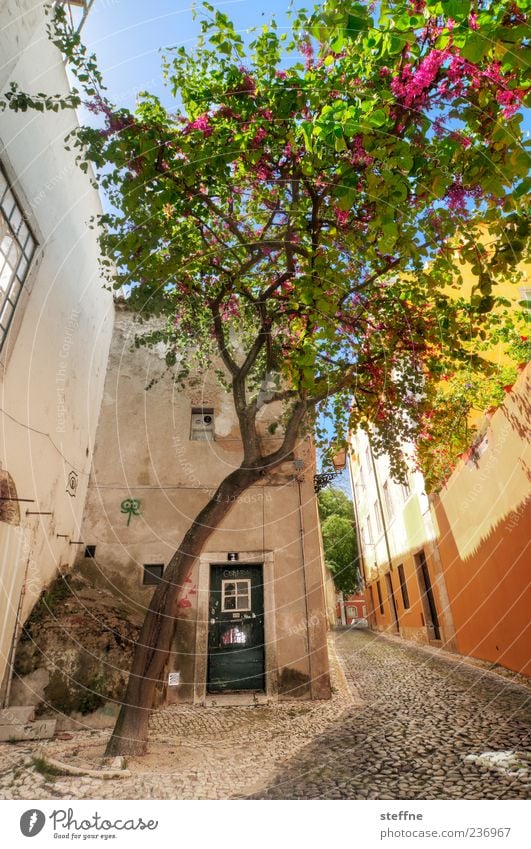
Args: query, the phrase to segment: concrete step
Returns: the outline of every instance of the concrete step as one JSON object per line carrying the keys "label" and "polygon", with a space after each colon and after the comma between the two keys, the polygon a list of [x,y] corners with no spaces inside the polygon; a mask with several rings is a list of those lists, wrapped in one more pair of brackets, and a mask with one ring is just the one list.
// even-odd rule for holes
{"label": "concrete step", "polygon": [[0,726],[19,724],[25,724],[34,720],[35,714],[35,706],[15,706],[0,710]]}
{"label": "concrete step", "polygon": [[37,720],[28,724],[24,724],[0,725],[0,742],[7,742],[35,740],[50,738],[55,734],[56,720]]}

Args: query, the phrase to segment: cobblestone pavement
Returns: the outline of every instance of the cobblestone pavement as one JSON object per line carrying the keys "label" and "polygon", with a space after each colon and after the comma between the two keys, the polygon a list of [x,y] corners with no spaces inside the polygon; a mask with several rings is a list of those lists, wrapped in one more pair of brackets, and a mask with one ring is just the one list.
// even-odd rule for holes
{"label": "cobblestone pavement", "polygon": [[510,799],[529,798],[531,759],[529,748],[531,724],[531,692],[527,688],[448,656],[443,656],[365,631],[336,632],[335,645],[350,684],[357,687],[365,704],[362,709],[350,710],[330,729],[316,739],[278,773],[273,782],[252,797],[271,799],[423,799]]}
{"label": "cobblestone pavement", "polygon": [[209,707],[175,706],[155,712],[151,718],[148,751],[144,758],[128,758],[123,777],[108,779],[92,775],[74,776],[65,774],[56,764],[92,771],[101,770],[104,746],[110,732],[94,731],[77,731],[68,742],[56,739],[44,743],[0,744],[0,799],[107,799],[223,799],[247,796],[271,781],[286,759],[292,758],[356,703],[336,658],[332,642],[331,666],[334,694],[330,701],[312,702],[273,702],[251,706],[219,706]]}
{"label": "cobblestone pavement", "polygon": [[[176,706],[153,713],[147,757],[129,760],[119,778],[104,779],[99,773],[108,732],[84,730],[73,734],[72,739],[0,745],[0,799],[98,799],[357,798],[527,798],[530,762],[524,754],[529,731],[529,690],[455,660],[447,662],[429,653],[362,631],[337,632],[332,639],[341,662],[331,653],[334,693],[332,701],[276,703],[255,706],[205,707]],[[65,775],[65,767],[82,769],[84,775]]]}

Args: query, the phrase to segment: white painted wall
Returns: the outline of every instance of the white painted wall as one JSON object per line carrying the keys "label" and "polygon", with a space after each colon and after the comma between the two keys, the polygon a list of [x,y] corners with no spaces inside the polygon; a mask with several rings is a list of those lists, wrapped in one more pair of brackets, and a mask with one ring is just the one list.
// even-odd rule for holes
{"label": "white painted wall", "polygon": [[[19,498],[35,499],[33,503],[20,503],[21,528],[0,527],[0,609],[3,621],[0,639],[0,682],[4,676],[22,583],[27,575],[22,618],[26,618],[41,591],[60,569],[70,568],[78,551],[71,543],[80,539],[80,528],[103,389],[113,321],[112,295],[104,289],[99,269],[96,232],[88,227],[89,219],[101,211],[98,194],[87,177],[76,167],[73,154],[65,151],[63,141],[76,122],[75,113],[67,110],[57,113],[0,113],[0,158],[39,243],[31,272],[17,309],[8,340],[0,357],[0,464],[13,478]],[[0,91],[6,91],[10,80],[16,80],[23,90],[34,92],[67,93],[68,82],[61,55],[46,37],[43,4],[28,0],[8,0],[0,6]],[[74,497],[67,492],[69,473],[76,473],[78,484]],[[52,511],[52,516],[26,516],[26,510]]]}

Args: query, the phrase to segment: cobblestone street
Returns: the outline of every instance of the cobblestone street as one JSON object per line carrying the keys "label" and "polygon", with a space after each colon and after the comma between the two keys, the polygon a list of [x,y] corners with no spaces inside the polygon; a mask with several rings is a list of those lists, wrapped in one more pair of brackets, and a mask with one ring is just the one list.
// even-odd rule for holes
{"label": "cobblestone street", "polygon": [[416,648],[360,630],[336,632],[331,638],[334,697],[330,702],[291,702],[204,708],[181,706],[158,711],[152,718],[148,756],[131,760],[104,776],[102,757],[108,732],[84,730],[46,743],[0,744],[0,797],[8,799],[146,799],[259,799],[528,798],[530,760],[525,753],[529,738],[530,689],[455,658]]}
{"label": "cobblestone street", "polygon": [[[367,631],[336,632],[335,645],[350,684],[357,687],[365,703],[362,709],[350,710],[331,730],[317,738],[300,756],[284,766],[281,775],[255,798],[275,799],[309,798],[398,799],[512,799],[529,797],[529,744],[531,692],[502,678],[454,659],[446,660],[391,639],[380,638]],[[488,752],[517,752],[517,757],[492,757],[476,761],[477,757]]]}

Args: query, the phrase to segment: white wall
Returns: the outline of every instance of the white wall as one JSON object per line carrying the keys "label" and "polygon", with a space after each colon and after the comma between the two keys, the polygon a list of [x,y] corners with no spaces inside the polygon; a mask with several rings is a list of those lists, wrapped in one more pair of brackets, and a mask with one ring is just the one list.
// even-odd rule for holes
{"label": "white wall", "polygon": [[[3,528],[4,545],[0,544],[0,609],[5,620],[0,643],[0,681],[3,677],[14,626],[20,588],[26,574],[23,618],[28,614],[44,586],[50,582],[58,570],[70,567],[78,551],[71,543],[78,540],[100,406],[113,321],[112,295],[104,289],[99,269],[96,232],[88,227],[89,219],[101,211],[98,194],[75,164],[74,155],[64,150],[63,139],[76,123],[75,113],[67,110],[57,113],[0,113],[0,158],[39,244],[0,361],[0,465],[12,476],[19,498],[35,499],[20,505],[21,524],[16,536],[18,553],[14,553],[13,528]],[[67,93],[68,83],[61,55],[46,37],[43,5],[29,0],[8,0],[0,9],[0,44],[3,60],[0,70],[0,91],[5,91],[10,80],[16,80],[23,90],[34,92]],[[76,473],[78,484],[74,496],[67,493],[69,473]],[[52,516],[26,516],[26,510],[52,512]]]}

